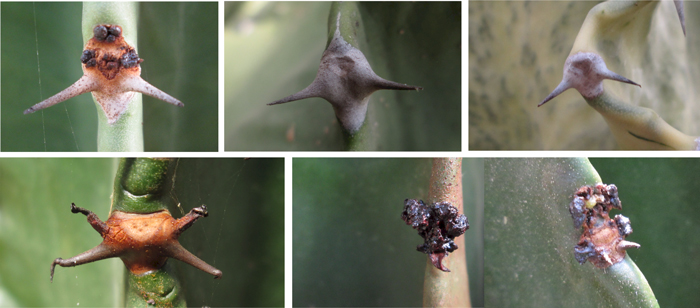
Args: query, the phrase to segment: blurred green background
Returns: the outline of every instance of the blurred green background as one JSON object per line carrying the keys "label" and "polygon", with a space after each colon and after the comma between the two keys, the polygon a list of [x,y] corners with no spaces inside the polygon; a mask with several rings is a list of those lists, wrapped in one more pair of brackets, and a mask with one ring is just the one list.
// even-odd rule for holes
{"label": "blurred green background", "polygon": [[[266,104],[302,90],[314,80],[327,39],[330,2],[226,2],[225,41],[225,150],[344,150],[342,134],[331,105],[320,97],[275,106],[266,106]],[[371,129],[374,149],[384,150],[460,151],[461,144],[461,2],[393,2],[389,3],[361,2],[359,6],[366,38],[359,38],[360,48],[377,74],[385,79],[424,87],[423,91],[377,91],[371,97],[366,123]]]}
{"label": "blurred green background", "polygon": [[[103,220],[107,220],[116,164],[116,159],[38,159],[6,159],[0,159],[0,265],[0,307],[32,306],[73,307],[119,306],[123,297],[125,267],[120,259],[110,259],[71,268],[57,267],[53,284],[49,280],[49,267],[53,259],[72,257],[95,246],[103,240],[87,222],[85,216],[70,213],[71,201],[94,212]],[[192,253],[221,270],[224,274],[221,280],[215,280],[208,274],[176,260],[168,260],[178,269],[188,306],[284,306],[284,159],[179,159],[173,197],[182,205],[182,210],[170,210],[174,217],[180,217],[194,207],[204,204],[208,206],[209,216],[198,221],[180,237],[181,244]]]}
{"label": "blurred green background", "polygon": [[[96,151],[97,111],[91,95],[84,94],[34,114],[22,115],[24,110],[70,86],[82,76],[80,57],[84,46],[81,32],[82,2],[61,3],[57,2],[19,3],[2,2],[2,26],[2,151]],[[140,3],[137,53],[143,60],[141,77],[149,83],[179,99],[185,104],[185,108],[177,108],[144,94],[144,139],[146,151],[216,151],[218,147],[218,3],[179,3]]]}
{"label": "blurred green background", "polygon": [[[418,233],[400,219],[405,198],[427,199],[432,160],[400,158],[388,159],[328,159],[304,158],[293,160],[293,306],[321,306],[408,307],[422,306],[423,285],[427,256],[415,250],[422,241]],[[470,229],[464,234],[466,254],[472,306],[483,307],[483,159],[463,159],[463,178],[464,212],[470,223]]]}

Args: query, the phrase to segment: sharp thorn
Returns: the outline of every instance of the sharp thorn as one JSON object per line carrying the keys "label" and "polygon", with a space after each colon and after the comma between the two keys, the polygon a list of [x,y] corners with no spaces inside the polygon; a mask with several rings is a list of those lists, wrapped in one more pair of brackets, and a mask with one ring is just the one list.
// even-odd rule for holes
{"label": "sharp thorn", "polygon": [[686,35],[685,19],[684,12],[684,8],[683,1],[681,0],[674,0],[674,3],[676,7],[677,12],[682,28],[684,35],[685,37]]}
{"label": "sharp thorn", "polygon": [[636,248],[640,248],[641,246],[640,244],[624,240],[623,240],[618,243],[618,248],[623,249]]}
{"label": "sharp thorn", "polygon": [[562,93],[566,90],[570,88],[571,88],[571,86],[566,80],[562,80],[558,86],[540,103],[539,103],[537,107],[541,106],[549,101]]}

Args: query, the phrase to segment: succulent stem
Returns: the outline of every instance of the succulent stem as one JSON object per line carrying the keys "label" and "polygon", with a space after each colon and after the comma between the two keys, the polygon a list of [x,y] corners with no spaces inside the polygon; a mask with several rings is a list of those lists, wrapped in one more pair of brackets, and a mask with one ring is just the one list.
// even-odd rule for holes
{"label": "succulent stem", "polygon": [[316,78],[308,87],[292,95],[268,104],[275,105],[312,97],[319,97],[324,99],[332,105],[335,113],[342,127],[351,135],[357,133],[364,122],[366,116],[370,95],[380,89],[399,90],[421,90],[421,87],[408,85],[386,80],[375,74],[363,53],[349,42],[345,40],[344,36],[341,32],[341,11],[337,11],[335,29],[332,39],[323,54]]}
{"label": "succulent stem", "polygon": [[[442,261],[452,270],[449,274],[437,269],[429,259],[426,263],[423,297],[423,307],[471,307],[465,249],[457,249]],[[434,158],[431,173],[428,203],[445,202],[451,203],[459,212],[463,212],[462,183],[462,158]],[[454,239],[457,246],[464,247],[464,237],[458,237]]]}

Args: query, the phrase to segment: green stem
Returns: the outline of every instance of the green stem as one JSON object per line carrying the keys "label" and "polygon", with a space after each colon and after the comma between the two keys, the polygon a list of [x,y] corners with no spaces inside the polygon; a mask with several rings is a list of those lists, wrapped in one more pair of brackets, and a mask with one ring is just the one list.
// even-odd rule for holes
{"label": "green stem", "polygon": [[604,91],[601,95],[592,99],[586,99],[587,103],[602,115],[608,124],[620,147],[624,149],[683,150],[697,150],[698,145],[695,137],[684,134],[673,127],[666,122],[654,111],[648,108],[631,105],[620,100]]}
{"label": "green stem", "polygon": [[343,135],[347,151],[358,151],[377,150],[372,147],[368,136],[370,133],[366,123],[368,119],[366,119],[364,124],[361,127],[355,134],[351,134],[344,130],[343,131]]}
{"label": "green stem", "polygon": [[[157,271],[140,276],[129,273],[127,280],[128,286],[126,296],[126,307],[187,307],[185,299],[182,295],[182,288],[181,284],[177,278],[175,268],[167,262],[165,266]],[[144,298],[152,298],[154,301],[151,306]]]}
{"label": "green stem", "polygon": [[[328,20],[328,38],[326,48],[330,44],[337,27],[337,17],[340,12],[339,32],[343,39],[351,45],[361,51],[360,42],[366,41],[364,30],[363,24],[360,11],[357,2],[332,2]],[[376,150],[376,146],[371,137],[376,133],[367,124],[371,118],[368,114],[363,124],[359,131],[351,134],[342,127],[346,149],[350,151],[359,151]]]}
{"label": "green stem", "polygon": [[[142,94],[135,92],[134,97],[125,112],[115,124],[109,125],[102,109],[93,96],[97,108],[98,118],[98,136],[97,147],[98,151],[140,152],[144,151],[143,134],[143,127]],[[83,9],[82,32],[85,45],[93,35],[94,26],[100,24],[110,24],[122,26],[122,33],[128,43],[137,49],[137,35],[138,3],[134,2],[83,2]]]}
{"label": "green stem", "polygon": [[[459,248],[442,261],[452,272],[444,272],[434,267],[430,260],[427,260],[424,285],[424,294],[423,307],[471,307],[464,240],[464,236],[454,238],[455,243]],[[447,201],[457,208],[459,212],[463,214],[462,177],[462,158],[434,158],[433,162],[429,193],[428,203]]]}
{"label": "green stem", "polygon": [[358,27],[357,24],[362,23],[361,16],[357,2],[341,2],[332,2],[328,20],[328,36],[326,48],[327,48],[333,38],[336,28],[336,19],[339,13],[341,14],[340,21],[340,33],[344,40],[354,47],[361,50],[359,42],[365,40],[365,36],[363,27]]}
{"label": "green stem", "polygon": [[172,185],[172,176],[174,172],[174,160],[170,159],[138,158],[121,158],[115,179],[111,212],[116,210],[133,213],[152,213],[161,210],[174,208],[175,204],[169,193]]}
{"label": "green stem", "polygon": [[[174,159],[138,158],[121,158],[115,178],[112,205],[110,212],[119,211],[134,213],[151,213],[161,210],[168,210],[176,206],[170,195],[176,165]],[[155,303],[150,306],[187,307],[179,280],[172,266],[167,263],[164,267],[144,275],[135,275],[126,269],[127,282],[126,303],[127,307],[149,307],[149,303],[144,298],[154,299]]]}

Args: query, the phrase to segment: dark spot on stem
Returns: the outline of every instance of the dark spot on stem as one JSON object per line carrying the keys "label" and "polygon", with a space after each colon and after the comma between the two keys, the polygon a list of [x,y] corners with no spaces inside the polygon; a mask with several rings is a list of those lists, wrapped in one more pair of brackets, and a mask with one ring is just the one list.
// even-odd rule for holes
{"label": "dark spot on stem", "polygon": [[90,60],[94,58],[95,56],[95,52],[96,51],[87,49],[85,50],[84,50],[81,56],[81,62],[85,64]]}
{"label": "dark spot on stem", "polygon": [[111,26],[108,31],[111,36],[117,37],[121,36],[121,32],[122,32],[121,28],[118,26]]}
{"label": "dark spot on stem", "polygon": [[628,131],[629,134],[638,139],[649,142],[657,144],[671,149],[673,148],[663,143],[653,140],[640,136],[635,134],[630,131]]}
{"label": "dark spot on stem", "polygon": [[124,53],[120,61],[122,66],[125,68],[130,68],[134,67],[140,63],[142,62],[142,61],[133,49],[132,49],[125,53]]}

